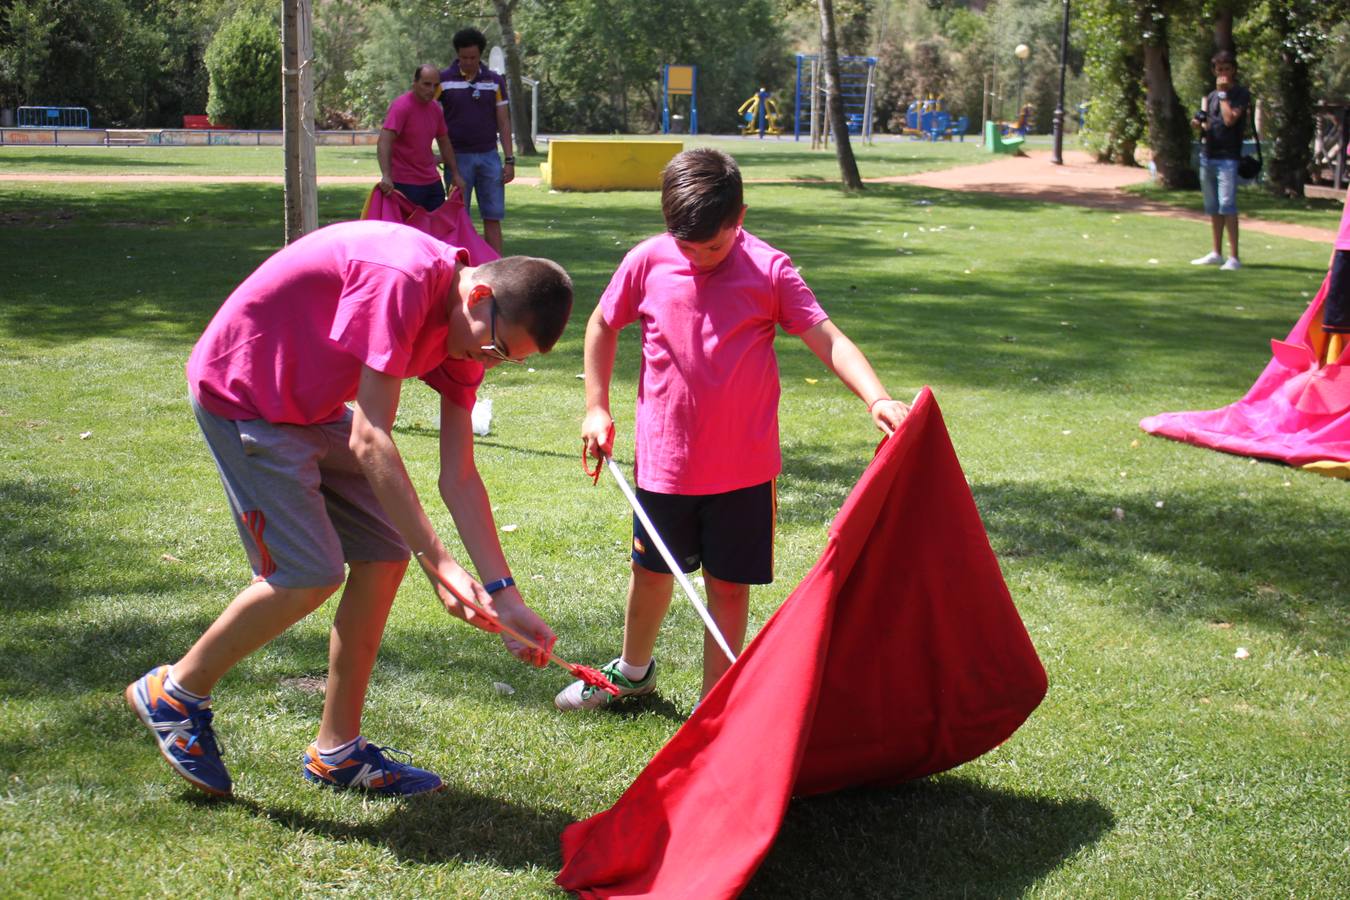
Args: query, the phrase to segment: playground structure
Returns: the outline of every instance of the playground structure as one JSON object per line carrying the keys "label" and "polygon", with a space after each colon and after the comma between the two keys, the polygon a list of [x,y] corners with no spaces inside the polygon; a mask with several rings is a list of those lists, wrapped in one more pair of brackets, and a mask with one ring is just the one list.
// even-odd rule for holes
{"label": "playground structure", "polygon": [[[793,121],[794,140],[800,140],[804,123],[810,136],[813,149],[828,143],[829,121],[824,113],[826,93],[823,66],[818,54],[797,54]],[[839,90],[849,134],[860,135],[865,143],[871,143],[873,127],[874,78],[877,58],[869,56],[846,56],[839,58],[840,78]]]}
{"label": "playground structure", "polygon": [[1305,186],[1305,192],[1327,196],[1337,200],[1343,195],[1350,178],[1350,168],[1347,164],[1347,155],[1350,151],[1350,102],[1320,102],[1315,109],[1317,124],[1314,134],[1314,144],[1312,166],[1315,179],[1323,184]]}
{"label": "playground structure", "polygon": [[697,65],[676,65],[668,64],[662,66],[662,134],[670,134],[672,118],[679,118],[678,114],[671,115],[671,98],[677,96],[689,96],[688,133],[692,135],[698,133],[697,100]]}
{"label": "playground structure", "polygon": [[901,133],[917,139],[926,139],[934,141],[941,139],[950,140],[955,134],[962,142],[969,127],[968,117],[962,116],[953,119],[951,113],[945,109],[945,102],[942,97],[931,97],[911,102],[907,108],[905,123]]}
{"label": "playground structure", "polygon": [[780,135],[781,131],[778,124],[780,116],[776,101],[771,98],[768,89],[761,87],[757,93],[742,104],[737,112],[747,121],[741,133],[748,135],[758,132],[759,138],[763,138],[765,134]]}

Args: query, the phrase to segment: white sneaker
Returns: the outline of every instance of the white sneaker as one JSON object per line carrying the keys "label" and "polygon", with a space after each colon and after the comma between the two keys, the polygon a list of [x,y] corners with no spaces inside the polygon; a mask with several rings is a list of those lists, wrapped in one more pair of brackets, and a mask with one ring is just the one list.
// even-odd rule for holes
{"label": "white sneaker", "polygon": [[[610,701],[618,698],[578,679],[570,684],[555,696],[555,705],[558,710],[565,711],[593,709],[607,705]],[[656,667],[654,658],[650,663],[647,671],[641,679],[635,682],[625,677],[619,669],[620,657],[600,667],[600,672],[619,688],[620,697],[643,695],[654,691]]]}
{"label": "white sneaker", "polygon": [[1242,265],[1237,257],[1230,257],[1222,264],[1221,269],[1223,271],[1235,271],[1241,269]]}
{"label": "white sneaker", "polygon": [[1224,261],[1222,255],[1216,252],[1211,252],[1202,257],[1190,261],[1192,265],[1221,265]]}

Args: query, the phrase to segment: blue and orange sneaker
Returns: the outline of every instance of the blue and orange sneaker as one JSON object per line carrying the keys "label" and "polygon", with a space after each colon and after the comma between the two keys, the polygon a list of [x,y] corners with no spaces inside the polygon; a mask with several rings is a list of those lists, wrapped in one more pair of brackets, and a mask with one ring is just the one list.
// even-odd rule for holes
{"label": "blue and orange sneaker", "polygon": [[395,795],[412,795],[442,790],[444,785],[440,777],[434,773],[391,758],[390,754],[398,754],[410,760],[411,755],[403,751],[368,743],[364,738],[357,738],[357,744],[346,758],[331,764],[324,762],[315,741],[308,747],[302,759],[302,773],[307,780],[338,789],[357,788],[376,794]]}
{"label": "blue and orange sneaker", "polygon": [[164,685],[170,670],[167,664],[153,669],[127,687],[125,693],[127,701],[155,737],[161,753],[177,773],[200,790],[215,796],[228,796],[233,792],[231,779],[221,759],[221,753],[211,725],[213,715],[209,698],[196,702],[172,696]]}

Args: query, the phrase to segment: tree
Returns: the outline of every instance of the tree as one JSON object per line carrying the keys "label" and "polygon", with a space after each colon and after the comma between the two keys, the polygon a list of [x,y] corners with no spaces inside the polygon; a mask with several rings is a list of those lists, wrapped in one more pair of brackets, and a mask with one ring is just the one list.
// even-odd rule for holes
{"label": "tree", "polygon": [[48,56],[52,32],[57,23],[51,0],[15,0],[0,21],[0,60],[0,106],[9,107],[36,103],[35,90],[42,81],[44,68]]}
{"label": "tree", "polygon": [[832,0],[818,0],[819,6],[822,59],[826,82],[827,114],[836,138],[835,145],[844,187],[846,191],[862,191],[863,185],[851,146],[840,90],[840,74],[837,43]]}
{"label": "tree", "polygon": [[1180,4],[1164,0],[1142,0],[1136,4],[1136,14],[1143,46],[1144,74],[1149,141],[1158,175],[1164,187],[1189,189],[1198,186],[1198,175],[1191,165],[1192,134],[1187,111],[1182,105],[1173,85],[1169,43],[1168,38],[1172,15]]}
{"label": "tree", "polygon": [[281,123],[281,49],[279,24],[270,3],[251,2],[241,5],[216,33],[206,51],[205,60],[210,79],[207,112],[213,119],[227,121],[239,128],[278,128]]}
{"label": "tree", "polygon": [[513,134],[517,150],[522,155],[536,153],[525,96],[521,70],[521,59],[512,17],[517,0],[493,0],[502,36],[502,43],[506,60],[506,74]]}

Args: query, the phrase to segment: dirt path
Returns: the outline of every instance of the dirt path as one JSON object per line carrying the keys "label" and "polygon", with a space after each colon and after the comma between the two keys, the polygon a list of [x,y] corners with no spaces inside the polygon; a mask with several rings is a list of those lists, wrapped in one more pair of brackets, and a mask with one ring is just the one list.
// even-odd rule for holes
{"label": "dirt path", "polygon": [[[1026,156],[1013,157],[1001,156],[988,162],[911,175],[870,178],[868,182],[914,184],[938,189],[996,194],[1002,196],[1183,219],[1207,225],[1208,216],[1124,192],[1121,188],[1146,181],[1151,177],[1145,169],[1094,163],[1089,154],[1077,150],[1064,153],[1064,165],[1051,164],[1049,151],[1034,151]],[[281,176],[167,175],[83,175],[0,173],[0,182],[151,183],[234,183],[283,184]],[[1331,244],[1336,235],[1335,229],[1243,218],[1241,230]],[[319,185],[375,184],[369,175],[357,176],[318,176]],[[539,177],[521,176],[512,183],[529,186],[540,184]]]}
{"label": "dirt path", "polygon": [[[1025,157],[1000,157],[990,162],[913,175],[867,179],[873,182],[915,184],[939,189],[988,193],[1000,196],[1067,204],[1182,219],[1208,225],[1209,217],[1203,213],[1182,209],[1120,190],[1126,186],[1146,182],[1150,177],[1146,169],[1094,163],[1089,154],[1079,151],[1065,152],[1063,166],[1051,164],[1049,151],[1034,151]],[[1326,243],[1334,242],[1336,229],[1257,220],[1244,217],[1240,221],[1241,230]]]}

